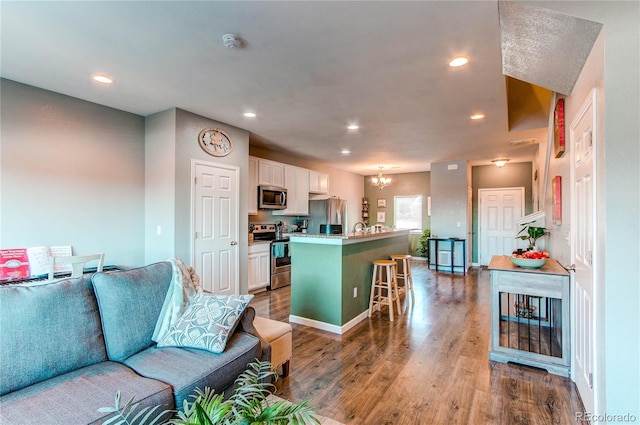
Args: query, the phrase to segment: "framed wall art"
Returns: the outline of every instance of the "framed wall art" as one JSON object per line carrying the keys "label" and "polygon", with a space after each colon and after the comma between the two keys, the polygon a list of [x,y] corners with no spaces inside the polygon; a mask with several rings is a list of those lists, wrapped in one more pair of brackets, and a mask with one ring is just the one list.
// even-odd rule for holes
{"label": "framed wall art", "polygon": [[386,213],[384,212],[378,211],[377,214],[377,223],[384,223],[386,220]]}
{"label": "framed wall art", "polygon": [[564,99],[559,99],[556,104],[554,112],[554,148],[555,158],[561,158],[565,153],[565,128],[564,105]]}
{"label": "framed wall art", "polygon": [[230,154],[233,149],[233,144],[230,137],[223,131],[217,128],[205,128],[200,133],[198,137],[198,142],[203,150],[210,155],[217,157],[222,157]]}
{"label": "framed wall art", "polygon": [[378,198],[377,201],[377,207],[380,208],[386,208],[386,198]]}

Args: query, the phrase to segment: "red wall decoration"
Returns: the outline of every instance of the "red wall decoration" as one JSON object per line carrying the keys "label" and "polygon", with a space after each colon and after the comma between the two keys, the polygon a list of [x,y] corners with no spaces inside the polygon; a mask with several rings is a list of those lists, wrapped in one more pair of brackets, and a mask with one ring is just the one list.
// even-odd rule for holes
{"label": "red wall decoration", "polygon": [[554,112],[554,144],[555,158],[560,158],[564,155],[565,151],[565,129],[564,106],[564,99],[559,99],[556,104]]}

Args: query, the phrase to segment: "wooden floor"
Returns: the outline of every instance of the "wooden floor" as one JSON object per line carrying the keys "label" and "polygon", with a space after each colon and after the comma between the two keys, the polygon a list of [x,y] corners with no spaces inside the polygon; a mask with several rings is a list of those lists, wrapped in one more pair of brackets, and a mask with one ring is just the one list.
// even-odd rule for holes
{"label": "wooden floor", "polygon": [[[569,379],[524,366],[497,363],[488,361],[490,330],[489,271],[474,267],[467,275],[431,272],[423,262],[413,261],[412,265],[416,302],[412,305],[404,300],[405,314],[393,322],[389,322],[386,308],[342,335],[338,335],[293,323],[293,356],[290,376],[277,382],[277,396],[297,402],[309,399],[320,414],[347,424],[563,424],[578,424],[575,413],[583,409],[574,386]],[[286,287],[256,295],[252,303],[258,315],[288,322],[290,297],[290,288]]]}

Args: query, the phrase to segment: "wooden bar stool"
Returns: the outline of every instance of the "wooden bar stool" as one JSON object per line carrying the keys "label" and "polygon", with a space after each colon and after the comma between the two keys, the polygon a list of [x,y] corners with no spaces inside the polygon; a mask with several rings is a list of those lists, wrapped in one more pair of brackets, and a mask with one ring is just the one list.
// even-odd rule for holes
{"label": "wooden bar stool", "polygon": [[389,305],[389,311],[390,321],[394,320],[393,304],[395,300],[399,315],[401,314],[401,310],[396,277],[396,271],[397,265],[394,260],[374,260],[374,266],[368,316],[371,317],[374,308],[377,307],[381,309],[381,305]]}
{"label": "wooden bar stool", "polygon": [[399,293],[403,293],[408,294],[409,292],[413,303],[415,300],[415,296],[413,290],[413,284],[411,271],[410,264],[411,255],[403,254],[393,254],[389,257],[398,264],[399,261],[402,267],[396,267],[396,281],[402,280],[403,286],[400,286],[398,281],[398,286]]}

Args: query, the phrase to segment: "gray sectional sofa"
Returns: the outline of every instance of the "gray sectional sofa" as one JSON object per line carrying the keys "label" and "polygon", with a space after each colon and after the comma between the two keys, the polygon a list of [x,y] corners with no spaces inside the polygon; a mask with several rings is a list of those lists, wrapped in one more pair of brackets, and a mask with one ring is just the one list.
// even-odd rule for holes
{"label": "gray sectional sofa", "polygon": [[198,388],[211,387],[219,393],[230,394],[235,379],[253,360],[270,360],[270,347],[258,334],[252,324],[255,311],[248,306],[222,354],[216,354],[202,350],[171,347],[158,348],[151,338],[172,277],[172,263],[163,262],[132,270],[96,274],[92,276],[30,286],[20,285],[0,287],[0,424],[100,424],[111,416],[97,411],[100,407],[113,406],[116,391],[121,391],[123,403],[133,396],[143,406],[164,405],[166,409],[181,408],[184,400]]}

